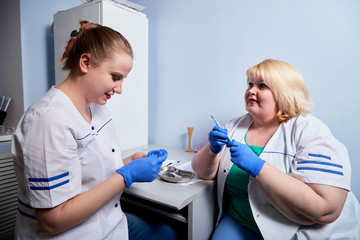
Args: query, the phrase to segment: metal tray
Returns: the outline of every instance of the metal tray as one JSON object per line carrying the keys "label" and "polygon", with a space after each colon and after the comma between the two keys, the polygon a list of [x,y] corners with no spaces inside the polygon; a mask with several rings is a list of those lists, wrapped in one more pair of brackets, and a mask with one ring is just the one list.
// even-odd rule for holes
{"label": "metal tray", "polygon": [[181,183],[188,182],[196,175],[192,172],[186,171],[178,169],[174,167],[169,166],[165,166],[160,168],[159,177],[166,181],[176,183]]}

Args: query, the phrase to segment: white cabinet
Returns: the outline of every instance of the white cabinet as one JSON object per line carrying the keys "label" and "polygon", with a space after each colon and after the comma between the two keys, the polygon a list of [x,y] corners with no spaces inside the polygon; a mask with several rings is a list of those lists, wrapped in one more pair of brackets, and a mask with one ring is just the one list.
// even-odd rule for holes
{"label": "white cabinet", "polygon": [[77,7],[67,10],[58,12],[54,16],[55,74],[56,85],[60,83],[67,77],[68,72],[61,71],[60,59],[67,41],[70,39],[70,34],[74,29],[79,30],[79,20],[85,20],[113,28],[122,34],[131,43],[134,53],[133,67],[123,84],[123,91],[121,95],[113,96],[107,104],[112,116],[117,129],[117,133],[120,140],[121,148],[124,150],[148,144],[148,20],[145,14],[108,0],[101,0],[83,4]]}

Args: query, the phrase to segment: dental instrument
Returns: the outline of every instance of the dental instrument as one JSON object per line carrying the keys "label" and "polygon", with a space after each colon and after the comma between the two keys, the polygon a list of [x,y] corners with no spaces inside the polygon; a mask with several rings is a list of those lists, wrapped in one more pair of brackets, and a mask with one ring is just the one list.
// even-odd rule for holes
{"label": "dental instrument", "polygon": [[219,123],[213,116],[214,115],[210,115],[211,117],[218,126],[222,127]]}

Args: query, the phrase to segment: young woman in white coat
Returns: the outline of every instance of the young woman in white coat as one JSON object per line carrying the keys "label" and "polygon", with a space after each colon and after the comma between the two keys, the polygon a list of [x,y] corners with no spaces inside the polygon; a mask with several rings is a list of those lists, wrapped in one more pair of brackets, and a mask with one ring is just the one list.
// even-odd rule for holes
{"label": "young woman in white coat", "polygon": [[325,124],[310,114],[311,102],[302,77],[294,67],[282,61],[269,59],[247,69],[247,79],[248,87],[245,94],[246,115],[229,121],[224,128],[216,125],[209,134],[209,143],[193,157],[192,167],[202,179],[217,179],[217,190],[219,210],[218,223],[213,235],[214,239],[360,239],[360,210],[358,201],[350,190],[351,168],[346,147],[335,138]]}
{"label": "young woman in white coat", "polygon": [[[123,159],[112,119],[105,105],[114,94],[121,94],[123,81],[131,70],[133,61],[133,54],[131,46],[121,34],[107,27],[82,21],[80,31],[73,31],[63,56],[64,69],[70,71],[68,76],[59,86],[54,86],[40,99],[29,108],[20,121],[14,134],[12,151],[14,155],[15,171],[19,182],[18,199],[18,208],[15,239],[128,239],[128,228],[127,219],[120,206],[120,197],[124,187],[130,187],[133,182],[152,182],[157,176],[162,163],[167,157],[166,150],[155,150],[148,153],[139,152]],[[157,239],[162,237],[167,228],[162,225],[157,225],[152,234]]]}

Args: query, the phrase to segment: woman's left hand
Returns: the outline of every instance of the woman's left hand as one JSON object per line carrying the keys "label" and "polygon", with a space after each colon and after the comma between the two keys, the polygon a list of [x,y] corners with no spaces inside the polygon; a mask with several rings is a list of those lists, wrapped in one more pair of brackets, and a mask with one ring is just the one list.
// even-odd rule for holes
{"label": "woman's left hand", "polygon": [[264,165],[265,161],[255,155],[255,154],[247,145],[243,144],[240,143],[234,140],[233,140],[227,144],[227,147],[230,147],[231,157],[231,161],[235,164],[240,168],[250,173],[252,177],[256,177],[259,173]]}
{"label": "woman's left hand", "polygon": [[156,150],[149,152],[146,157],[138,159],[127,164],[120,168],[115,171],[123,176],[126,187],[129,189],[133,182],[150,182],[154,180],[158,175],[160,168],[162,164],[166,159],[168,154],[166,150],[162,149]]}
{"label": "woman's left hand", "polygon": [[160,149],[161,150],[153,150],[147,153],[143,152],[137,152],[132,155],[131,155],[128,157],[123,159],[123,161],[124,165],[125,165],[135,160],[142,158],[147,157],[151,155],[155,155],[158,156],[162,154],[164,150]]}
{"label": "woman's left hand", "polygon": [[147,156],[147,153],[143,152],[138,152],[134,153],[131,157],[131,161],[141,158],[143,158]]}
{"label": "woman's left hand", "polygon": [[123,165],[125,165],[135,160],[146,157],[147,155],[147,153],[143,152],[137,152],[125,158],[123,158]]}

